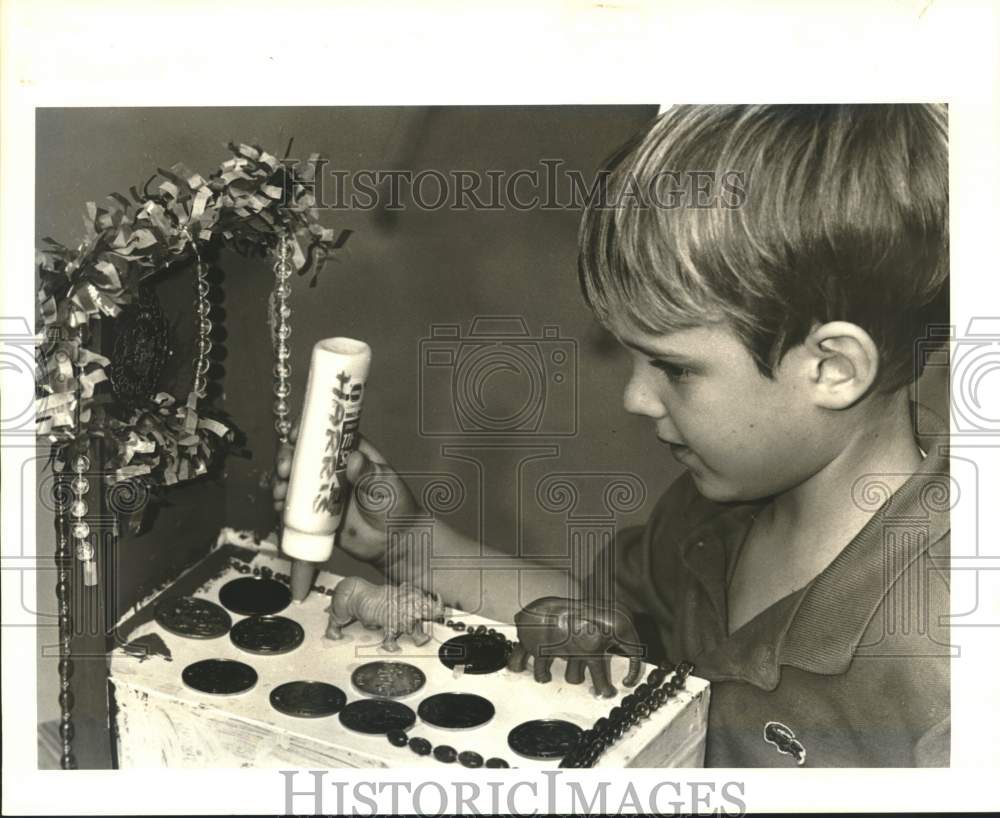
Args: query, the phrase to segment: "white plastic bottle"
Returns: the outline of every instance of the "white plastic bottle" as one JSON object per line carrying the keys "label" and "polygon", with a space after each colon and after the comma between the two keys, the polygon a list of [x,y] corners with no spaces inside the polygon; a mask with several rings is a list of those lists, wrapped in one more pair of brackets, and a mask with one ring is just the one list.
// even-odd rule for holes
{"label": "white plastic bottle", "polygon": [[339,337],[320,340],[313,347],[300,426],[292,463],[283,519],[282,551],[292,559],[291,586],[293,599],[300,602],[308,595],[319,563],[325,562],[332,554],[336,533],[350,495],[350,487],[346,481],[346,464],[348,456],[358,445],[361,408],[371,360],[371,349],[366,343],[350,338]]}

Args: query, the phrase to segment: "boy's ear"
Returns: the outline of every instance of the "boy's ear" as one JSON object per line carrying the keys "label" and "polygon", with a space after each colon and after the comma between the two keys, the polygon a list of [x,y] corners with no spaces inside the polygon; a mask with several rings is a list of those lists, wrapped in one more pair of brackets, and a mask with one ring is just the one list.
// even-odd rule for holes
{"label": "boy's ear", "polygon": [[846,409],[853,405],[865,395],[874,382],[878,371],[879,357],[877,348],[867,331],[849,322],[835,321],[815,326],[803,343],[811,359],[809,373],[815,403],[822,408],[835,409]]}

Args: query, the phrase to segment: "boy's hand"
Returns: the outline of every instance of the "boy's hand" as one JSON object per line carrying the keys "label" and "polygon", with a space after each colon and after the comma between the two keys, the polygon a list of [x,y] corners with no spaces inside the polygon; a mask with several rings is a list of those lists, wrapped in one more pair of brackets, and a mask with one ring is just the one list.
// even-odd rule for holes
{"label": "boy's hand", "polygon": [[[388,512],[409,516],[419,513],[419,505],[409,488],[377,450],[362,435],[357,451],[351,453],[347,462],[347,479],[352,488],[352,493],[336,544],[353,557],[368,563],[379,563],[384,556],[386,547],[385,518]],[[297,433],[297,426],[290,432],[290,444],[280,445],[276,460],[275,477],[272,487],[275,509],[280,512],[284,509]],[[390,494],[395,496],[394,502],[384,502]]]}

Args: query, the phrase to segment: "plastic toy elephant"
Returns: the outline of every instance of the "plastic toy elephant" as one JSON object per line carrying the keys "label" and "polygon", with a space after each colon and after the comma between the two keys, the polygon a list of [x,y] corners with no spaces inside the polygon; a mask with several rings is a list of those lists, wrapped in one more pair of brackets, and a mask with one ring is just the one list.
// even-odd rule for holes
{"label": "plastic toy elephant", "polygon": [[622,683],[629,688],[637,683],[641,674],[641,658],[645,653],[645,647],[641,644],[628,612],[624,608],[560,597],[545,597],[535,600],[515,615],[519,643],[515,645],[508,662],[508,669],[519,673],[525,669],[528,656],[532,656],[534,677],[538,683],[551,681],[550,668],[555,657],[566,658],[565,682],[578,685],[585,679],[585,669],[589,669],[597,695],[603,698],[614,696],[617,691],[610,682],[610,657],[606,652],[613,646],[629,658],[629,670]]}

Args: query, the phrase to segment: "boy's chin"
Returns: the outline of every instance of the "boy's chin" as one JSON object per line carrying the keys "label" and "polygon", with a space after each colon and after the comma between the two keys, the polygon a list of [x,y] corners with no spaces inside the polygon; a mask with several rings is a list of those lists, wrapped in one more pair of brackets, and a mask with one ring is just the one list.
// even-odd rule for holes
{"label": "boy's chin", "polygon": [[749,491],[743,486],[728,482],[716,475],[706,474],[699,470],[689,469],[690,473],[697,489],[702,496],[713,502],[724,503],[750,502],[759,499],[759,496]]}

